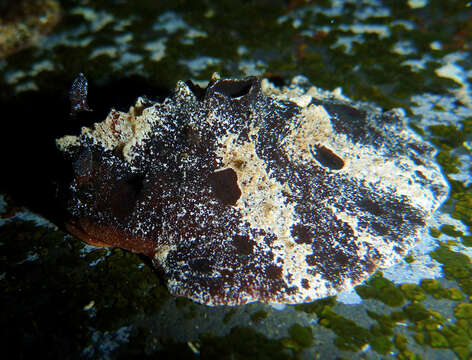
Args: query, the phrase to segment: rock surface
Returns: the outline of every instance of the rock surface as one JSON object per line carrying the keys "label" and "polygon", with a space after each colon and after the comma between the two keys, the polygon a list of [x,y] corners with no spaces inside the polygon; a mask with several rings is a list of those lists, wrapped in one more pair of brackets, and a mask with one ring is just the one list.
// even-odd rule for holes
{"label": "rock surface", "polygon": [[52,31],[60,20],[61,16],[61,6],[56,0],[21,0],[16,2],[8,1],[0,3],[0,59],[8,57],[10,55],[32,46],[47,34]]}

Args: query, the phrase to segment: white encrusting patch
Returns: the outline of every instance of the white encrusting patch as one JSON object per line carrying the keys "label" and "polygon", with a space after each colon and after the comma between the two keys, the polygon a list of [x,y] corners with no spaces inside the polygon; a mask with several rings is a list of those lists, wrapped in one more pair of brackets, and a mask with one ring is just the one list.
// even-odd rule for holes
{"label": "white encrusting patch", "polygon": [[[112,110],[104,121],[100,123],[96,123],[93,128],[82,127],[81,131],[81,135],[90,139],[95,143],[99,143],[106,149],[112,151],[121,147],[124,159],[130,164],[136,155],[133,151],[134,147],[141,145],[143,141],[152,135],[151,130],[153,126],[159,121],[155,107],[143,108],[145,101],[143,98],[138,98],[135,105],[130,108],[128,113]],[[55,141],[61,150],[65,150],[70,147],[80,145],[81,140],[79,136],[65,136]]]}
{"label": "white encrusting patch", "polygon": [[178,247],[174,244],[172,245],[165,245],[161,246],[157,249],[155,251],[153,260],[158,264],[163,267],[165,267],[167,257],[171,251],[175,251]]}
{"label": "white encrusting patch", "polygon": [[[216,153],[221,160],[222,166],[214,171],[221,171],[228,168],[232,168],[237,173],[237,182],[241,192],[241,196],[236,204],[236,208],[240,211],[243,221],[247,221],[252,228],[264,230],[275,235],[279,238],[286,238],[290,237],[290,229],[294,222],[294,213],[293,204],[288,203],[286,198],[283,194],[284,187],[267,173],[265,162],[257,156],[255,149],[255,141],[238,141],[238,135],[229,132],[226,136],[221,137],[219,144],[220,145]],[[249,134],[249,138],[257,136],[257,128],[252,128]]]}
{"label": "white encrusting patch", "polygon": [[[327,289],[328,282],[318,274],[314,275],[306,273],[306,257],[314,252],[309,244],[296,244],[291,233],[294,225],[300,221],[295,212],[295,204],[288,201],[284,193],[291,193],[289,187],[280,183],[267,173],[265,162],[257,156],[254,145],[258,130],[257,128],[252,128],[248,135],[249,141],[239,141],[237,134],[229,133],[221,138],[218,153],[222,166],[215,171],[220,171],[230,168],[236,172],[238,185],[241,191],[241,196],[235,206],[241,214],[241,220],[246,221],[252,229],[261,229],[276,236],[269,249],[264,242],[264,238],[260,236],[254,239],[259,246],[273,253],[275,259],[281,259],[282,277],[289,287],[296,286],[299,290],[299,298],[308,300],[322,296],[330,292]],[[310,288],[304,289],[301,285],[303,279],[309,280]]]}

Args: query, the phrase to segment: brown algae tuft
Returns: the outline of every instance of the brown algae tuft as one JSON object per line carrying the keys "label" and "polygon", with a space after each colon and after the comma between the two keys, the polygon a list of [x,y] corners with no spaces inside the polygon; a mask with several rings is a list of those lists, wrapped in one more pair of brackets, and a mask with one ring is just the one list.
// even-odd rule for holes
{"label": "brown algae tuft", "polygon": [[[80,136],[65,136],[57,140],[58,146],[73,163],[74,175],[69,190],[67,229],[72,233],[90,244],[123,248],[149,256],[166,281],[170,292],[209,305],[235,305],[258,301],[270,303],[302,303],[333,295],[360,283],[376,270],[396,264],[421,238],[427,219],[447,197],[448,185],[434,160],[435,150],[406,126],[403,111],[396,109],[385,111],[365,103],[352,102],[337,90],[332,92],[319,89],[300,76],[293,79],[289,87],[277,88],[268,81],[253,77],[240,80],[221,79],[215,74],[205,90],[190,82],[178,82],[173,95],[162,102],[149,104],[140,98],[127,114],[113,109],[106,119],[92,128],[83,128]],[[366,295],[378,285],[375,281],[365,287]],[[399,301],[398,306],[403,302],[403,294],[398,290]]]}

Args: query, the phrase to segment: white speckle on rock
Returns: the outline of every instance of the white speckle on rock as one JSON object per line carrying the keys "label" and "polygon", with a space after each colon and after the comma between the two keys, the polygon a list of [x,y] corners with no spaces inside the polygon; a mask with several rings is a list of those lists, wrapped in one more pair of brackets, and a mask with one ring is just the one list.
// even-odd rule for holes
{"label": "white speckle on rock", "polygon": [[115,43],[121,45],[126,44],[132,41],[133,39],[133,34],[131,33],[123,33],[125,34],[120,34],[120,35],[115,37],[114,40]]}
{"label": "white speckle on rock", "polygon": [[416,9],[424,7],[428,4],[428,0],[408,0],[408,4],[412,9]]}
{"label": "white speckle on rock", "polygon": [[204,56],[193,59],[185,60],[184,59],[180,60],[179,59],[179,63],[188,67],[192,74],[197,75],[198,75],[203,71],[211,66],[218,65],[221,61],[222,60],[217,58],[211,57]]}
{"label": "white speckle on rock", "polygon": [[180,30],[186,29],[188,26],[187,24],[180,15],[172,11],[167,11],[160,15],[157,20],[153,26],[153,30],[158,31],[163,30],[169,34],[173,34]]}
{"label": "white speckle on rock", "polygon": [[31,80],[30,81],[26,81],[15,85],[14,90],[16,94],[27,91],[35,91],[39,90],[39,88],[36,83],[35,81]]}
{"label": "white speckle on rock", "polygon": [[91,30],[94,32],[97,32],[103,29],[108,24],[113,22],[115,18],[113,15],[105,11],[98,11],[98,12],[93,9],[89,7],[76,7],[70,10],[70,14],[82,15],[87,22],[89,22]]}
{"label": "white speckle on rock", "polygon": [[166,46],[167,39],[160,39],[149,42],[147,42],[144,47],[146,50],[150,52],[151,58],[152,60],[157,62],[164,58],[165,54]]}
{"label": "white speckle on rock", "polygon": [[120,50],[115,46],[103,46],[95,48],[90,54],[89,57],[90,61],[91,60],[96,58],[100,56],[106,56],[112,58],[117,58],[120,52]]}
{"label": "white speckle on rock", "polygon": [[15,84],[28,75],[27,73],[21,70],[9,70],[11,71],[6,71],[4,74],[5,81],[9,84]]}

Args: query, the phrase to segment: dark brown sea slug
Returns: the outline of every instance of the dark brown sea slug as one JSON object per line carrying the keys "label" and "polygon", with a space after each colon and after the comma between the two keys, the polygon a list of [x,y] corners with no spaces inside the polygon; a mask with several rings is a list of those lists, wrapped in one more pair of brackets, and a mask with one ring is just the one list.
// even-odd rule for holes
{"label": "dark brown sea slug", "polygon": [[384,112],[367,104],[351,102],[337,91],[327,92],[314,87],[303,77],[295,77],[290,86],[282,89],[276,88],[267,81],[252,77],[241,80],[220,80],[216,75],[205,90],[189,82],[178,82],[172,97],[146,107],[140,98],[127,114],[113,110],[102,123],[95,124],[93,129],[83,128],[80,136],[66,136],[56,141],[59,147],[73,163],[74,177],[70,185],[69,220],[67,226],[70,232],[88,243],[100,246],[116,246],[147,255],[161,271],[171,292],[210,305],[227,304],[232,305],[258,301],[273,303],[300,303],[335,294],[362,281],[377,268],[394,265],[420,239],[426,220],[447,196],[448,186],[433,158],[435,150],[406,127],[401,109]]}

